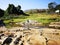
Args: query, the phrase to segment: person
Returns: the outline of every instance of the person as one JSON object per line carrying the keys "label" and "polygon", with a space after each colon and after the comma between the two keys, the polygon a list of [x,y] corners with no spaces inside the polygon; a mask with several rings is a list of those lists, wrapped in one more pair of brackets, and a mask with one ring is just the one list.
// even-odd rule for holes
{"label": "person", "polygon": [[30,24],[28,19],[27,22],[27,29],[30,30]]}

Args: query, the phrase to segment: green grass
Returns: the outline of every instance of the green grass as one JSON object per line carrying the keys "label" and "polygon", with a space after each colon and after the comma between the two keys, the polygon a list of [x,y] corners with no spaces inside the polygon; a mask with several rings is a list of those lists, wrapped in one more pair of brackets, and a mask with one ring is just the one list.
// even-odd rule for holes
{"label": "green grass", "polygon": [[60,16],[59,15],[55,15],[43,14],[31,14],[27,19],[35,20],[42,23],[48,23],[56,21],[60,21]]}
{"label": "green grass", "polygon": [[10,23],[13,18],[13,22],[16,22],[14,23],[18,22],[22,22],[29,19],[32,20],[36,20],[38,22],[45,24],[49,24],[51,22],[55,22],[60,21],[60,15],[55,15],[57,14],[52,15],[44,13],[40,13],[42,14],[38,13],[38,14],[28,14],[31,16],[21,16],[23,15],[15,17],[14,17],[10,19],[6,20],[3,21],[7,24],[9,24],[9,21]]}

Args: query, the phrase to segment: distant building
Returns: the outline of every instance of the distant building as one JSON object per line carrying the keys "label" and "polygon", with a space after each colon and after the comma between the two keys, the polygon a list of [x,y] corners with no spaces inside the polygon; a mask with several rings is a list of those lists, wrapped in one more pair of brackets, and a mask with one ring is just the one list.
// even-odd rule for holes
{"label": "distant building", "polygon": [[59,14],[60,10],[56,10],[55,13]]}

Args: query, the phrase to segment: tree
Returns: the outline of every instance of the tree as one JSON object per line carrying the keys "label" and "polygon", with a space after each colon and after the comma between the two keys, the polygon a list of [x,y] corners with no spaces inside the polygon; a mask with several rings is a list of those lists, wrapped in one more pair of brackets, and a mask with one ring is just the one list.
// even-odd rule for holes
{"label": "tree", "polygon": [[50,13],[54,13],[55,12],[55,8],[57,4],[54,2],[52,2],[48,4],[48,6]]}
{"label": "tree", "polygon": [[19,5],[16,7],[17,11],[20,11],[21,10],[21,6]]}
{"label": "tree", "polygon": [[17,11],[18,16],[20,14],[21,6],[19,5],[16,7]]}
{"label": "tree", "polygon": [[4,10],[0,9],[0,17],[3,17],[4,15]]}
{"label": "tree", "polygon": [[12,7],[10,3],[7,9],[7,13],[10,13],[8,14],[12,13]]}
{"label": "tree", "polygon": [[6,11],[7,13],[5,14],[9,14],[20,15],[21,14],[26,15],[23,11],[22,9],[21,11],[21,6],[19,4],[16,8],[13,4],[9,4],[9,5]]}
{"label": "tree", "polygon": [[15,14],[17,12],[16,8],[13,4],[9,4],[8,9],[7,7],[7,12],[10,14]]}
{"label": "tree", "polygon": [[10,14],[18,14],[18,15],[24,11],[21,11],[21,6],[19,4],[16,8],[13,4],[9,4],[8,9],[7,7],[7,12]]}
{"label": "tree", "polygon": [[23,10],[21,10],[21,6],[19,5],[15,8],[17,9],[17,14],[19,15],[21,14],[27,16],[29,15],[25,14]]}

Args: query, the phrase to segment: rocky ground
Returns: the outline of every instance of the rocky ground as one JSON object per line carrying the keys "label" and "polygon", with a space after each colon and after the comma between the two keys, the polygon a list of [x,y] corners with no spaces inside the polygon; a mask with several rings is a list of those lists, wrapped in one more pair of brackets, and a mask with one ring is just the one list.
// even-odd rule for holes
{"label": "rocky ground", "polygon": [[[14,27],[6,30],[2,30],[2,32],[0,29],[0,39],[1,37],[0,41],[0,45],[3,44],[4,40],[7,38],[9,37],[7,36],[11,36],[12,40],[10,44],[9,42],[9,45],[21,45],[22,42],[23,44],[24,45],[60,45],[60,29],[58,29],[46,28],[36,29],[32,28],[29,30],[25,29],[24,31],[24,28],[20,27]],[[15,42],[16,40],[19,36],[19,40],[20,39],[22,40],[20,40],[18,44],[14,44],[14,40]],[[19,35],[20,37],[22,34],[22,37],[20,38]],[[6,28],[5,27],[5,29],[6,29]],[[7,43],[6,42],[6,44],[7,44]]]}
{"label": "rocky ground", "polygon": [[0,45],[60,45],[60,29],[56,28],[50,28],[46,27],[38,28],[39,27],[31,28],[27,29],[26,27],[14,27],[10,28],[0,27]]}

